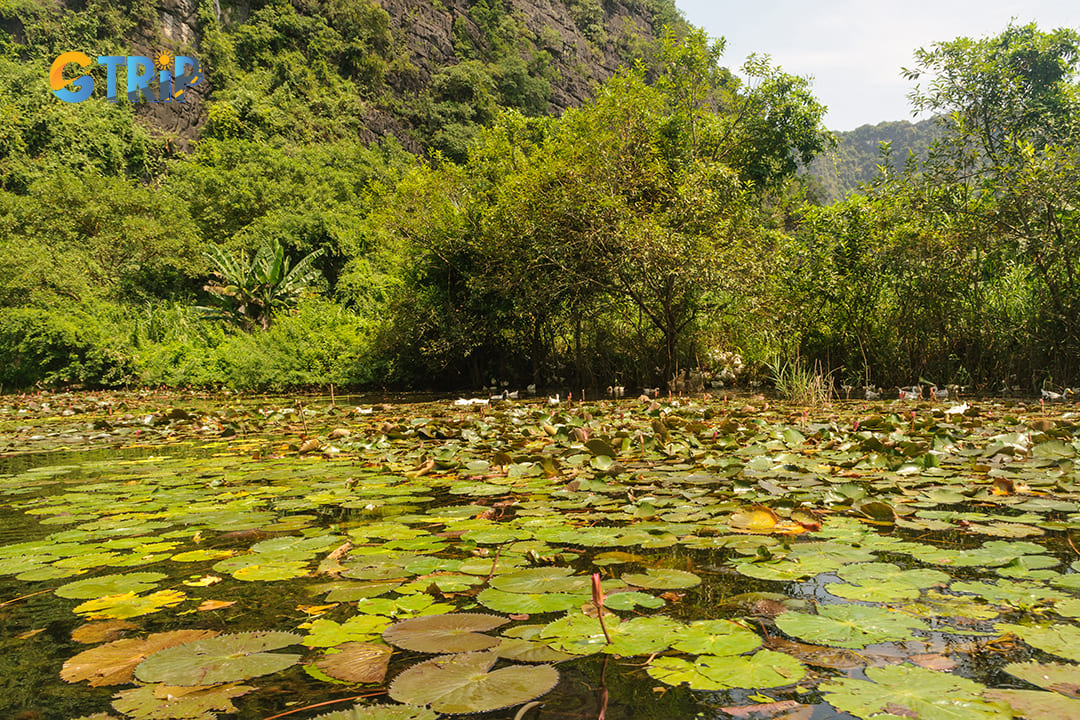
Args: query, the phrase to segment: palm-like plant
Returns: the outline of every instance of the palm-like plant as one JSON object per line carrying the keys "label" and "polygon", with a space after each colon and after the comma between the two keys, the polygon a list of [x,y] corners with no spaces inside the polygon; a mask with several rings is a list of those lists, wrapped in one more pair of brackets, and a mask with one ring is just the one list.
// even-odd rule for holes
{"label": "palm-like plant", "polygon": [[312,265],[322,251],[313,251],[292,266],[280,241],[267,239],[262,244],[249,264],[245,256],[235,257],[219,246],[214,246],[204,254],[214,266],[213,275],[217,281],[203,287],[216,298],[216,307],[207,309],[213,317],[229,320],[249,332],[256,328],[269,329],[275,313],[294,306],[302,293],[313,283],[320,271]]}

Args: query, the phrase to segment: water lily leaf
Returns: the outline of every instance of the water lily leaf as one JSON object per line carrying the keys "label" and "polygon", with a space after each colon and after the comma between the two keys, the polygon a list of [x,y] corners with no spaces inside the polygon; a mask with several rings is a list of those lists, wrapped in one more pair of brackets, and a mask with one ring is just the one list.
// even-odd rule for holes
{"label": "water lily leaf", "polygon": [[1018,716],[1031,720],[1059,720],[1063,718],[1080,717],[1080,700],[1069,697],[1053,692],[1026,690],[990,689],[984,693],[984,697],[992,701],[1007,703]]}
{"label": "water lily leaf", "polygon": [[81,652],[64,663],[60,675],[63,680],[71,683],[88,680],[91,687],[128,683],[132,681],[135,667],[145,659],[158,651],[192,641],[217,636],[219,632],[210,630],[179,630],[153,634],[143,639],[121,639]]}
{"label": "water lily leaf", "polygon": [[693,690],[720,690],[736,688],[766,688],[783,686],[797,682],[806,675],[806,668],[797,660],[785,654],[763,649],[750,657],[736,656],[718,656],[702,655],[692,662],[680,658],[664,657],[654,659],[646,670],[650,676],[669,685],[687,684]]}
{"label": "water lily leaf", "polygon": [[842,598],[867,602],[893,602],[917,599],[922,590],[937,585],[946,585],[951,579],[949,575],[938,570],[926,569],[901,570],[898,566],[888,563],[864,563],[842,567],[837,573],[842,578],[853,584],[849,585],[834,583],[827,584],[826,589],[832,594]]}
{"label": "water lily leaf", "polygon": [[96,598],[82,603],[74,608],[74,612],[85,615],[92,619],[125,619],[148,614],[177,605],[184,601],[187,597],[183,592],[172,590],[162,590],[146,596],[141,596],[130,592]]}
{"label": "water lily leaf", "polygon": [[286,561],[274,560],[266,563],[261,562],[244,566],[231,573],[234,578],[245,581],[280,581],[307,576],[310,571],[307,561],[300,560]]}
{"label": "water lily leaf", "polygon": [[634,586],[652,589],[679,589],[692,587],[700,584],[701,580],[698,576],[690,572],[667,568],[652,568],[643,573],[632,573],[623,575],[621,579],[625,582]]}
{"label": "water lily leaf", "polygon": [[637,617],[608,628],[613,642],[604,646],[601,652],[622,656],[646,655],[665,650],[669,645],[668,636],[680,628],[680,624],[670,618],[660,615],[645,617]]}
{"label": "water lily leaf", "polygon": [[511,614],[530,614],[554,612],[562,612],[581,605],[589,600],[589,596],[585,594],[573,594],[552,592],[548,593],[533,593],[507,592],[493,588],[488,588],[477,594],[477,600],[486,607],[496,611]]}
{"label": "water lily leaf", "polygon": [[[579,613],[572,613],[547,625],[540,631],[539,636],[556,649],[576,655],[585,655],[602,651],[609,644],[598,619]],[[620,621],[616,615],[605,616],[605,623],[609,633],[617,630]]]}
{"label": "water lily leaf", "polygon": [[137,628],[136,624],[123,620],[108,620],[87,623],[76,628],[71,633],[72,640],[85,644],[93,644],[107,642],[123,638],[124,634],[129,630],[133,630]]}
{"label": "water lily leaf", "polygon": [[503,617],[478,613],[450,613],[446,614],[414,618],[395,623],[383,632],[383,639],[387,642],[402,648],[421,652],[444,653],[457,653],[477,651],[493,647],[499,643],[499,638],[482,634],[505,624],[510,621]]}
{"label": "water lily leaf", "polygon": [[531,663],[546,663],[559,662],[573,658],[573,655],[556,650],[545,643],[523,638],[503,637],[499,645],[491,650],[501,657],[513,661]]}
{"label": "water lily leaf", "polygon": [[1005,666],[1005,671],[1012,675],[1044,689],[1056,691],[1074,697],[1080,696],[1080,666],[1057,663],[1015,663]]}
{"label": "water lily leaf", "polygon": [[317,667],[330,677],[352,683],[382,683],[385,677],[392,649],[386,646],[370,643],[350,642],[339,645],[330,651],[315,663]]}
{"label": "water lily leaf", "polygon": [[168,683],[172,685],[201,685],[227,683],[277,672],[299,662],[301,655],[268,652],[301,642],[301,636],[290,632],[270,631],[239,633],[195,641],[161,651],[144,660],[134,671],[140,681],[150,683]]}
{"label": "water lily leaf", "polygon": [[160,581],[166,578],[166,574],[151,572],[132,573],[108,575],[71,582],[56,588],[55,594],[61,597],[72,599],[88,599],[125,593],[140,593],[151,589]]}
{"label": "water lily leaf", "polygon": [[123,691],[114,696],[113,707],[124,714],[147,720],[214,720],[218,712],[235,713],[237,709],[231,700],[255,690],[255,687],[234,684],[191,687],[176,687],[161,685],[150,685]]}
{"label": "water lily leaf", "polygon": [[867,720],[877,717],[904,717],[928,720],[983,720],[1012,717],[1005,703],[988,701],[983,698],[984,686],[974,681],[951,674],[934,671],[905,664],[892,666],[866,668],[867,680],[843,678],[823,683],[820,688],[828,702],[838,709]]}
{"label": "water lily leaf", "polygon": [[1005,623],[999,623],[995,625],[995,630],[1001,633],[1013,632],[1028,644],[1034,647],[1056,656],[1075,661],[1080,661],[1080,628],[1072,625],[1036,626]]}
{"label": "water lily leaf", "polygon": [[589,592],[589,578],[573,575],[573,569],[566,567],[540,567],[522,570],[495,576],[490,583],[491,587],[502,591],[528,594],[557,593],[581,594]]}
{"label": "water lily leaf", "polygon": [[636,591],[626,591],[624,592],[617,592],[607,595],[604,600],[604,606],[613,610],[624,611],[631,611],[638,607],[642,607],[656,609],[664,606],[665,602],[663,598]]}
{"label": "water lily leaf", "polygon": [[758,648],[762,642],[761,638],[753,631],[735,622],[727,620],[715,620],[713,621],[696,621],[677,629],[668,635],[667,639],[674,649],[693,654],[720,656],[738,655]]}
{"label": "water lily leaf", "polygon": [[318,716],[314,720],[437,720],[437,714],[430,709],[411,705],[372,705],[366,706],[357,704],[352,708]]}
{"label": "water lily leaf", "polygon": [[361,614],[348,619],[343,623],[323,618],[319,618],[311,622],[308,635],[303,638],[302,643],[309,647],[331,647],[352,641],[369,641],[377,638],[392,622],[390,618],[378,615],[365,615]]}
{"label": "water lily leaf", "polygon": [[499,657],[494,653],[462,653],[451,656],[434,658],[411,667],[398,675],[388,689],[390,697],[400,702],[427,706],[439,713],[468,713],[487,712],[524,703],[542,695],[554,688],[559,678],[559,672],[551,665],[510,666],[491,672],[491,668]]}
{"label": "water lily leaf", "polygon": [[928,628],[921,620],[905,614],[873,606],[847,605],[830,605],[820,607],[817,615],[791,611],[775,618],[776,625],[784,632],[812,643],[848,648],[860,648],[873,643],[888,641],[902,641],[910,639],[914,630],[924,630]]}

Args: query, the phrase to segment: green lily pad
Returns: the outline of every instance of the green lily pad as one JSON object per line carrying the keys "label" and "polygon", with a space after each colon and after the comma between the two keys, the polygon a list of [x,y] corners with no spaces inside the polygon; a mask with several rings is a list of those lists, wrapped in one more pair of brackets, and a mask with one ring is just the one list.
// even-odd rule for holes
{"label": "green lily pad", "polygon": [[314,720],[437,720],[438,715],[430,709],[411,705],[358,705],[351,708],[317,716]]}
{"label": "green lily pad", "polygon": [[776,618],[777,627],[784,632],[811,643],[847,648],[860,648],[875,643],[889,641],[904,641],[911,638],[914,630],[924,630],[928,628],[923,621],[908,615],[873,606],[847,605],[829,605],[820,607],[817,615],[798,612],[784,613]]}
{"label": "green lily pad", "polygon": [[125,619],[149,614],[178,605],[188,597],[184,593],[174,590],[162,590],[143,596],[131,592],[109,595],[85,601],[74,608],[74,612],[84,615],[91,619]]}
{"label": "green lily pad", "polygon": [[441,653],[453,653],[472,652],[493,647],[499,643],[499,638],[483,634],[510,621],[505,617],[476,613],[450,613],[446,614],[413,618],[396,623],[385,630],[382,636],[386,642],[403,648],[420,652]]}
{"label": "green lily pad", "polygon": [[651,589],[680,589],[692,587],[700,584],[701,580],[698,576],[690,572],[666,568],[652,568],[643,573],[632,573],[623,575],[621,579],[629,585]]}
{"label": "green lily pad", "polygon": [[194,641],[155,653],[138,665],[134,673],[140,681],[148,683],[166,683],[172,685],[208,685],[233,682],[280,671],[299,662],[301,655],[273,653],[269,651],[296,644],[301,640],[301,636],[290,632],[271,631],[239,633]]}
{"label": "green lily pad", "polygon": [[1005,623],[995,624],[995,630],[1002,633],[1011,632],[1016,634],[1025,642],[1030,645],[1053,655],[1067,659],[1080,662],[1080,628],[1073,625],[1036,626]]}
{"label": "green lily pad", "polygon": [[554,592],[546,593],[533,593],[507,592],[493,588],[488,588],[477,594],[477,600],[482,604],[490,609],[500,612],[514,614],[522,613],[529,614],[556,612],[562,612],[581,605],[589,601],[590,596],[583,594],[578,595]]}
{"label": "green lily pad", "polygon": [[607,595],[604,600],[604,606],[613,610],[622,611],[631,611],[639,607],[655,609],[665,606],[665,601],[659,597],[636,591],[628,591],[624,592],[617,592]]}
{"label": "green lily pad", "polygon": [[983,695],[987,700],[1006,704],[1020,717],[1030,720],[1059,720],[1080,717],[1080,700],[1053,692],[1026,690],[998,689],[988,689]]}
{"label": "green lily pad", "polygon": [[559,672],[551,665],[510,666],[490,671],[499,656],[495,653],[481,652],[439,657],[414,665],[398,675],[388,689],[389,695],[396,701],[429,707],[436,712],[453,714],[487,712],[524,703],[543,695],[555,687],[559,678]]}
{"label": "green lily pad", "polygon": [[669,685],[679,685],[684,683],[694,690],[721,690],[738,688],[759,689],[783,686],[797,682],[806,676],[807,670],[799,661],[788,655],[768,650],[762,650],[749,657],[737,656],[719,656],[701,655],[693,662],[679,658],[661,657],[653,660],[646,670],[650,676]]}
{"label": "green lily pad", "polygon": [[309,647],[333,647],[346,642],[358,641],[364,642],[376,639],[392,622],[391,618],[378,615],[362,615],[355,616],[342,623],[324,618],[319,618],[311,622],[308,635],[303,638],[302,643]]}
{"label": "green lily pad", "polygon": [[566,567],[540,567],[522,570],[495,576],[490,583],[491,587],[505,592],[529,594],[558,593],[568,593],[575,594],[588,593],[590,588],[588,577],[573,575],[573,569]]}
{"label": "green lily pad", "polygon": [[58,596],[71,599],[89,599],[103,596],[127,593],[137,594],[151,589],[160,581],[166,578],[166,574],[151,572],[132,573],[108,575],[71,582],[57,588],[54,592]]}
{"label": "green lily pad", "polygon": [[842,598],[867,602],[893,602],[917,599],[922,591],[935,585],[946,585],[951,579],[949,575],[938,570],[926,569],[902,570],[895,565],[888,563],[866,563],[842,567],[837,574],[852,585],[834,583],[826,585],[826,589],[832,594]]}
{"label": "green lily pad", "polygon": [[715,620],[711,621],[696,621],[675,630],[667,638],[673,648],[680,651],[695,654],[717,656],[738,655],[758,648],[763,642],[758,634],[742,625],[728,620]]}
{"label": "green lily pad", "polygon": [[842,678],[826,682],[819,686],[826,700],[836,708],[862,719],[904,717],[928,720],[986,720],[1012,717],[1011,713],[1005,703],[987,701],[982,697],[986,687],[971,680],[950,674],[905,664],[892,666],[866,668],[865,673],[868,679]]}

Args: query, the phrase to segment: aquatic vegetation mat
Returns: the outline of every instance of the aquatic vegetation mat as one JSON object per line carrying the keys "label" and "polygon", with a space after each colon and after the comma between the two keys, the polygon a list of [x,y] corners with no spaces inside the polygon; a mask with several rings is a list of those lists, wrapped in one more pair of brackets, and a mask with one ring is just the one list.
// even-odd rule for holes
{"label": "aquatic vegetation mat", "polygon": [[1073,406],[994,400],[955,402],[843,402],[810,411],[757,397],[454,405],[452,401],[357,404],[310,399],[205,397],[148,393],[14,396],[0,406],[0,639],[0,716],[31,712],[57,720],[169,718],[205,720],[419,720],[484,712],[492,719],[580,717],[745,717],[1062,718],[1080,715],[1080,415]]}

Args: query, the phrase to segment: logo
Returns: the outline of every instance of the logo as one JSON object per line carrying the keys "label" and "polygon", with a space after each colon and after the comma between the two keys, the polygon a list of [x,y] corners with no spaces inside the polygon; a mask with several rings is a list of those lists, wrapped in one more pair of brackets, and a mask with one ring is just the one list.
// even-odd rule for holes
{"label": "logo", "polygon": [[[50,88],[60,100],[71,103],[81,102],[89,98],[95,89],[95,79],[88,73],[94,64],[105,67],[106,100],[116,103],[119,99],[122,73],[128,102],[186,102],[186,91],[203,80],[202,65],[194,57],[174,56],[170,51],[161,51],[153,59],[143,56],[99,56],[95,60],[80,51],[64,52],[52,62],[49,75]],[[69,65],[75,65],[81,74],[74,77],[65,77],[65,71]]]}

